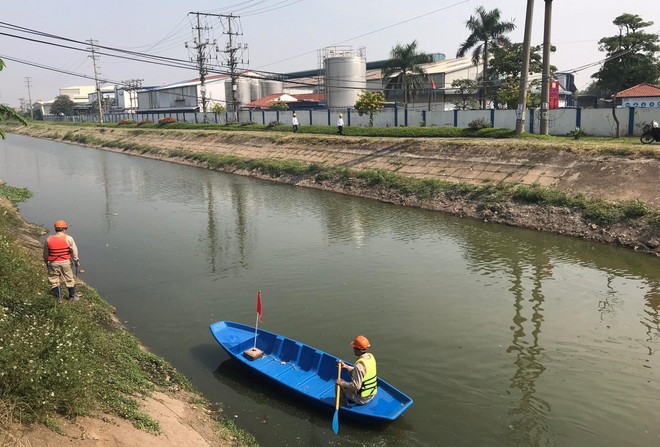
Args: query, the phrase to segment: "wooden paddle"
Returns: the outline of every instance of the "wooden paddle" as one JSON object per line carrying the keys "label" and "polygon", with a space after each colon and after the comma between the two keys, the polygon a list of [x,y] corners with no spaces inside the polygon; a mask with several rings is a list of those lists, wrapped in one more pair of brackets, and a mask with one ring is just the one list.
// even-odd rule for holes
{"label": "wooden paddle", "polygon": [[[338,383],[336,386],[336,398],[335,411],[332,423],[332,428],[335,434],[338,434],[339,427],[338,414],[339,407],[340,401],[340,387]],[[341,361],[338,361],[338,375],[337,380],[341,380]]]}

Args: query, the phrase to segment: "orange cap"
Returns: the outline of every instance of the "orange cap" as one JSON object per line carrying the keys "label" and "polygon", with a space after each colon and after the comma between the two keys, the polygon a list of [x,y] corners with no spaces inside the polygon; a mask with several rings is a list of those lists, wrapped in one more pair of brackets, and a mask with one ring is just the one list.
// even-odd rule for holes
{"label": "orange cap", "polygon": [[54,223],[54,228],[57,229],[67,229],[68,227],[67,222],[63,220],[59,220]]}
{"label": "orange cap", "polygon": [[370,346],[369,340],[365,337],[361,335],[355,338],[351,344],[353,347],[361,350],[365,350],[369,348]]}

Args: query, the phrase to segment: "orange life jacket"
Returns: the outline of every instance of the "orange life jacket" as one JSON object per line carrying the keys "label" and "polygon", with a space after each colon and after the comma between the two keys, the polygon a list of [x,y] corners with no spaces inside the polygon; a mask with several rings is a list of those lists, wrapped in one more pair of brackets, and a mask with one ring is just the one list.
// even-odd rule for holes
{"label": "orange life jacket", "polygon": [[48,249],[48,261],[63,261],[71,259],[71,247],[68,245],[66,235],[60,236],[49,236],[47,241]]}

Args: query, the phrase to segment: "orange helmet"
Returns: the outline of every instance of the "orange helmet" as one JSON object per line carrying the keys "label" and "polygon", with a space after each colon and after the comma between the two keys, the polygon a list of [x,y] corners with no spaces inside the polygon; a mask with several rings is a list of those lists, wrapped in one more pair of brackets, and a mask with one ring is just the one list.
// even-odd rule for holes
{"label": "orange helmet", "polygon": [[67,223],[63,220],[59,220],[54,223],[54,228],[57,229],[67,229],[68,227]]}
{"label": "orange helmet", "polygon": [[352,341],[351,346],[352,346],[357,349],[364,350],[368,349],[370,346],[369,340],[365,337],[361,335],[359,336],[358,336]]}

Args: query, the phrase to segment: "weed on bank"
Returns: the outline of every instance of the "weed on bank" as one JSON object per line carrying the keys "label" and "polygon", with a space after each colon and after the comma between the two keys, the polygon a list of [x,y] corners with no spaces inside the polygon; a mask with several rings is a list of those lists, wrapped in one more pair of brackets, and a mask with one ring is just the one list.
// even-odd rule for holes
{"label": "weed on bank", "polygon": [[[0,405],[0,421],[40,421],[52,426],[52,416],[57,414],[69,417],[92,414],[97,411],[109,412],[130,420],[136,427],[155,433],[159,432],[158,423],[139,411],[137,397],[146,395],[157,386],[178,386],[185,389],[190,389],[189,382],[162,359],[141,349],[135,337],[118,327],[112,318],[112,309],[91,287],[79,286],[82,296],[82,300],[57,304],[51,295],[44,266],[36,253],[28,253],[19,241],[17,232],[29,232],[15,211],[3,208],[0,213]],[[16,202],[30,196],[28,190],[2,185],[0,195]]]}

